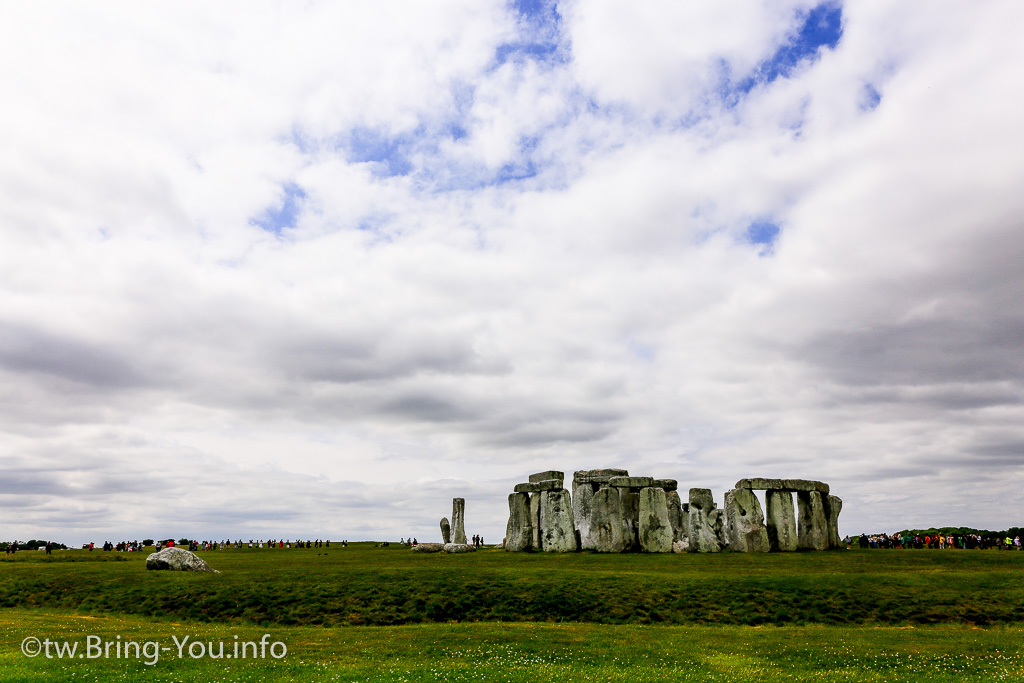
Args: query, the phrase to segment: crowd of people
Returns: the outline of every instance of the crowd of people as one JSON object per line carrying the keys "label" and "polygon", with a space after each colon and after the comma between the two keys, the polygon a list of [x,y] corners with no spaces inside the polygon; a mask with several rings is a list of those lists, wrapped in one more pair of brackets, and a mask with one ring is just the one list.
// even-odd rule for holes
{"label": "crowd of people", "polygon": [[[997,534],[949,534],[931,533],[910,535],[904,531],[891,534],[863,534],[855,540],[860,549],[978,549],[1021,550],[1021,535],[1012,536]],[[848,548],[852,547],[854,540],[847,536],[844,540]]]}

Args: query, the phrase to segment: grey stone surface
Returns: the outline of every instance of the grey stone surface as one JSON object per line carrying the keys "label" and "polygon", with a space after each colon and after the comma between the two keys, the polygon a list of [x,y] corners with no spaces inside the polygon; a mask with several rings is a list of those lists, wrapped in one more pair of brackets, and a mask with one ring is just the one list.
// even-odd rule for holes
{"label": "grey stone surface", "polygon": [[532,529],[530,523],[530,510],[529,495],[522,493],[513,493],[508,496],[509,512],[509,517],[507,525],[505,541],[505,550],[512,552],[522,552],[530,549],[532,540]]}
{"label": "grey stone surface", "polygon": [[736,552],[768,552],[770,548],[767,530],[759,501],[751,489],[733,489],[725,494],[724,505],[729,533],[730,549]]}
{"label": "grey stone surface", "polygon": [[728,548],[729,544],[729,538],[726,515],[724,509],[714,509],[707,513],[707,518],[709,526],[711,527],[718,542],[720,549]]}
{"label": "grey stone surface", "polygon": [[683,539],[675,542],[674,541],[672,551],[675,553],[679,553],[688,552],[689,544],[687,540]]}
{"label": "grey stone surface", "polygon": [[447,543],[451,542],[451,527],[448,519],[444,517],[440,520],[440,528],[442,536],[442,542]]}
{"label": "grey stone surface", "polygon": [[462,498],[453,498],[452,531],[452,542],[455,544],[467,544],[467,539],[464,525],[465,507],[465,500]]}
{"label": "grey stone surface", "polygon": [[652,485],[653,487],[660,488],[667,492],[672,491],[677,491],[678,487],[678,483],[677,480],[671,479],[655,479]]}
{"label": "grey stone surface", "polygon": [[621,476],[610,478],[609,483],[612,486],[622,488],[640,488],[652,486],[654,481],[653,477],[635,477]]}
{"label": "grey stone surface", "polygon": [[673,532],[673,542],[677,542],[687,537],[687,530],[686,525],[689,521],[684,518],[681,501],[677,490],[666,491],[666,500],[669,519]]}
{"label": "grey stone surface", "polygon": [[630,488],[609,486],[609,488],[617,488],[619,493],[619,515],[621,522],[621,535],[623,552],[629,552],[639,550],[638,524],[639,518],[639,501],[638,492]]}
{"label": "grey stone surface", "polygon": [[520,483],[515,485],[514,492],[519,493],[529,493],[527,494],[539,493],[541,490],[539,483]]}
{"label": "grey stone surface", "polygon": [[592,483],[582,483],[574,486],[572,497],[572,506],[574,519],[579,538],[581,549],[593,549],[593,542],[590,538],[590,531],[592,512],[592,505],[595,492]]}
{"label": "grey stone surface", "polygon": [[170,547],[149,555],[146,561],[146,569],[151,570],[163,570],[220,573],[212,568],[207,563],[192,552],[178,547]]}
{"label": "grey stone surface", "polygon": [[838,517],[842,508],[842,500],[838,497],[830,494],[825,500],[827,509],[829,548],[836,549],[842,547],[841,537],[838,526]]}
{"label": "grey stone surface", "polygon": [[474,552],[478,549],[474,545],[466,543],[449,543],[443,545],[443,551],[447,553],[463,553]]}
{"label": "grey stone surface", "polygon": [[775,490],[767,490],[766,498],[767,527],[770,547],[772,551],[788,552],[797,550],[797,531],[792,492],[787,491]]}
{"label": "grey stone surface", "polygon": [[574,472],[574,487],[584,483],[597,484],[607,484],[612,477],[624,476],[628,476],[628,471],[624,469],[612,468],[604,468],[606,469],[586,470],[582,470]]}
{"label": "grey stone surface", "polygon": [[822,482],[810,480],[796,479],[754,478],[740,479],[736,485],[736,489],[769,490],[786,490],[795,492],[804,491],[817,491],[827,495],[829,491],[829,485]]}
{"label": "grey stone surface", "polygon": [[541,497],[540,508],[541,549],[546,552],[572,552],[578,550],[570,495],[567,490],[563,489],[558,491],[546,491],[538,495]]}
{"label": "grey stone surface", "polygon": [[647,487],[640,490],[638,495],[639,503],[639,522],[638,533],[640,552],[659,553],[672,552],[673,536],[673,531],[669,517],[666,494],[663,489],[655,487]]}
{"label": "grey stone surface", "polygon": [[798,515],[798,549],[823,550],[828,549],[828,523],[821,491],[814,490],[797,492]]}
{"label": "grey stone surface", "polygon": [[518,493],[537,493],[545,491],[560,490],[563,488],[563,481],[559,479],[550,479],[536,482],[522,483],[516,485],[514,491]]}
{"label": "grey stone surface", "polygon": [[545,471],[529,475],[529,483],[536,483],[548,480],[553,480],[564,481],[564,472],[558,471]]}
{"label": "grey stone surface", "polygon": [[592,510],[589,531],[589,549],[607,553],[614,552],[622,552],[624,548],[622,536],[622,523],[620,511],[619,489],[608,487],[604,487],[595,492],[591,505]]}
{"label": "grey stone surface", "polygon": [[688,537],[689,543],[688,552],[718,552],[722,549],[714,526],[719,515],[710,516],[716,507],[710,489],[693,488],[689,489],[689,530]]}
{"label": "grey stone surface", "polygon": [[444,544],[438,543],[420,543],[411,547],[412,552],[426,553],[433,553],[442,551],[444,547]]}
{"label": "grey stone surface", "polygon": [[531,495],[529,501],[530,507],[531,547],[536,550],[542,550],[541,540],[540,519],[540,513],[541,493]]}

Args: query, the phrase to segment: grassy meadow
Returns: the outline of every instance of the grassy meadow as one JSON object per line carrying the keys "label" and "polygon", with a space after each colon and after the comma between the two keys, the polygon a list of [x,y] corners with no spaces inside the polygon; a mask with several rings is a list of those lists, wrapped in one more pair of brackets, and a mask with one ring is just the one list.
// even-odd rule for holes
{"label": "grassy meadow", "polygon": [[[349,545],[348,549],[230,549],[199,553],[221,574],[195,574],[145,571],[145,554],[68,550],[49,556],[28,550],[0,561],[0,680],[206,680],[553,681],[819,680],[860,681],[1024,680],[1024,553],[994,551],[843,551],[830,553],[685,555],[508,554],[493,549],[467,555],[417,554],[399,546]],[[27,638],[79,644],[75,656],[25,656],[20,645]],[[287,648],[285,656],[253,655],[260,638]],[[146,656],[140,644],[154,641],[166,650]],[[251,643],[246,658],[239,658],[236,643]],[[213,658],[219,648],[232,657]],[[114,645],[103,657],[97,647]]]}

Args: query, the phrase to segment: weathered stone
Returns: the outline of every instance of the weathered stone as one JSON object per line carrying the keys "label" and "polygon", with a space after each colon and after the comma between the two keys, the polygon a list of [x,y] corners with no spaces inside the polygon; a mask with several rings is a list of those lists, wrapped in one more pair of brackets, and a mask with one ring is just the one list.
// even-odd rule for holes
{"label": "weathered stone", "polygon": [[553,480],[564,481],[564,472],[558,471],[547,471],[538,473],[529,475],[529,483],[536,483],[548,480]]}
{"label": "weathered stone", "polygon": [[451,542],[451,527],[448,519],[443,517],[440,521],[440,526],[442,538],[443,543],[447,543]]}
{"label": "weathered stone", "polygon": [[736,485],[736,489],[769,490],[783,490],[796,492],[803,491],[817,491],[827,495],[829,491],[829,485],[822,482],[810,480],[794,479],[753,478],[739,480]]}
{"label": "weathered stone", "polygon": [[652,486],[658,488],[662,488],[666,492],[678,490],[678,484],[677,480],[671,479],[654,479]]}
{"label": "weathered stone", "polygon": [[622,533],[622,523],[620,510],[619,489],[608,487],[604,487],[595,492],[591,505],[592,510],[589,531],[589,548],[601,552],[622,552],[624,548]]}
{"label": "weathered stone", "polygon": [[576,539],[570,493],[563,489],[558,491],[546,491],[538,495],[541,499],[540,506],[541,549],[546,552],[572,552],[578,550]]}
{"label": "weathered stone", "polygon": [[531,546],[532,529],[530,525],[530,512],[529,495],[522,493],[513,493],[508,496],[509,512],[505,541],[505,550],[511,552],[520,552],[528,550]]}
{"label": "weathered stone", "polygon": [[679,553],[688,552],[689,544],[687,540],[684,539],[674,542],[672,548],[673,553]]}
{"label": "weathered stone", "polygon": [[707,517],[708,523],[712,529],[718,542],[720,550],[729,547],[729,538],[727,520],[724,509],[714,509],[707,513]]}
{"label": "weathered stone", "polygon": [[638,492],[630,488],[609,486],[609,488],[617,488],[619,492],[619,515],[621,522],[623,552],[629,552],[639,550],[638,524],[639,516],[639,501]]}
{"label": "weathered stone", "polygon": [[466,543],[449,543],[443,545],[443,551],[447,553],[463,553],[474,552],[478,549],[474,545]]}
{"label": "weathered stone", "polygon": [[688,552],[719,552],[721,548],[718,535],[713,525],[717,519],[717,515],[709,517],[715,506],[710,489],[693,488],[689,489],[689,531],[688,535],[689,543]]}
{"label": "weathered stone", "polygon": [[638,531],[640,551],[653,553],[672,552],[673,531],[669,517],[665,490],[655,487],[642,488],[639,494],[639,527]]}
{"label": "weathered stone", "polygon": [[428,553],[434,553],[442,551],[445,544],[437,543],[420,543],[411,547],[412,552]]}
{"label": "weathered stone", "polygon": [[839,533],[838,524],[838,517],[842,508],[842,500],[838,497],[830,494],[825,500],[827,509],[829,549],[837,549],[842,547],[841,537]]}
{"label": "weathered stone", "polygon": [[531,547],[536,550],[542,550],[541,540],[540,519],[540,512],[541,494],[539,493],[530,496],[530,516],[531,538]]}
{"label": "weathered stone", "polygon": [[774,490],[767,490],[766,495],[767,529],[771,551],[789,552],[797,550],[797,532],[792,493],[788,491]]}
{"label": "weathered stone", "polygon": [[593,543],[590,537],[590,531],[592,512],[592,504],[595,493],[592,483],[582,483],[574,486],[572,498],[573,515],[578,535],[581,549],[593,549]]}
{"label": "weathered stone", "polygon": [[673,543],[677,542],[687,537],[687,530],[685,526],[686,520],[685,521],[680,498],[676,490],[666,491],[666,500],[669,519],[673,532]]}
{"label": "weathered stone", "polygon": [[525,493],[530,494],[539,493],[541,490],[539,483],[520,483],[514,486],[514,492],[519,493]]}
{"label": "weathered stone", "polygon": [[619,477],[613,477],[609,480],[609,484],[614,487],[625,488],[636,488],[651,487],[655,480],[651,477],[635,477],[621,476]]}
{"label": "weathered stone", "polygon": [[146,561],[146,569],[151,570],[164,570],[220,573],[210,567],[207,562],[200,558],[193,552],[177,547],[169,547],[149,555]]}
{"label": "weathered stone", "polygon": [[679,540],[686,540],[688,546],[689,542],[689,502],[681,502],[681,520],[682,538]]}
{"label": "weathered stone", "polygon": [[514,491],[518,493],[539,493],[544,491],[561,490],[563,487],[563,481],[559,479],[550,479],[536,482],[516,484]]}
{"label": "weathered stone", "polygon": [[768,552],[770,548],[767,530],[759,501],[750,489],[734,489],[725,494],[724,507],[726,514],[730,540],[730,549],[737,552]]}
{"label": "weathered stone", "polygon": [[582,470],[574,473],[574,487],[584,483],[597,484],[607,484],[612,477],[624,476],[628,476],[628,471],[624,469],[610,468],[590,470]]}
{"label": "weathered stone", "polygon": [[798,511],[798,549],[824,550],[828,549],[828,523],[821,491],[802,491],[797,493]]}
{"label": "weathered stone", "polygon": [[462,498],[453,498],[453,505],[452,525],[453,531],[452,542],[456,544],[466,544],[467,542],[464,525],[465,507],[465,500]]}

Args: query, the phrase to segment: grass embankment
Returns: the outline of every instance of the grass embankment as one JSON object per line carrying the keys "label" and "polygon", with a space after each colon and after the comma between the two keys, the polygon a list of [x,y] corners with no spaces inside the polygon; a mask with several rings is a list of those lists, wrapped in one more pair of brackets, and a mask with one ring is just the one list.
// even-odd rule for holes
{"label": "grass embankment", "polygon": [[147,572],[144,567],[145,555],[62,550],[51,556],[22,553],[0,562],[0,607],[43,608],[90,614],[113,613],[162,619],[263,625],[393,625],[448,622],[587,622],[605,624],[809,625],[1024,624],[1024,553],[991,551],[845,551],[825,553],[686,555],[511,554],[489,550],[467,555],[415,554],[404,548],[353,544],[346,549],[261,550],[231,549],[201,553],[221,574]]}

